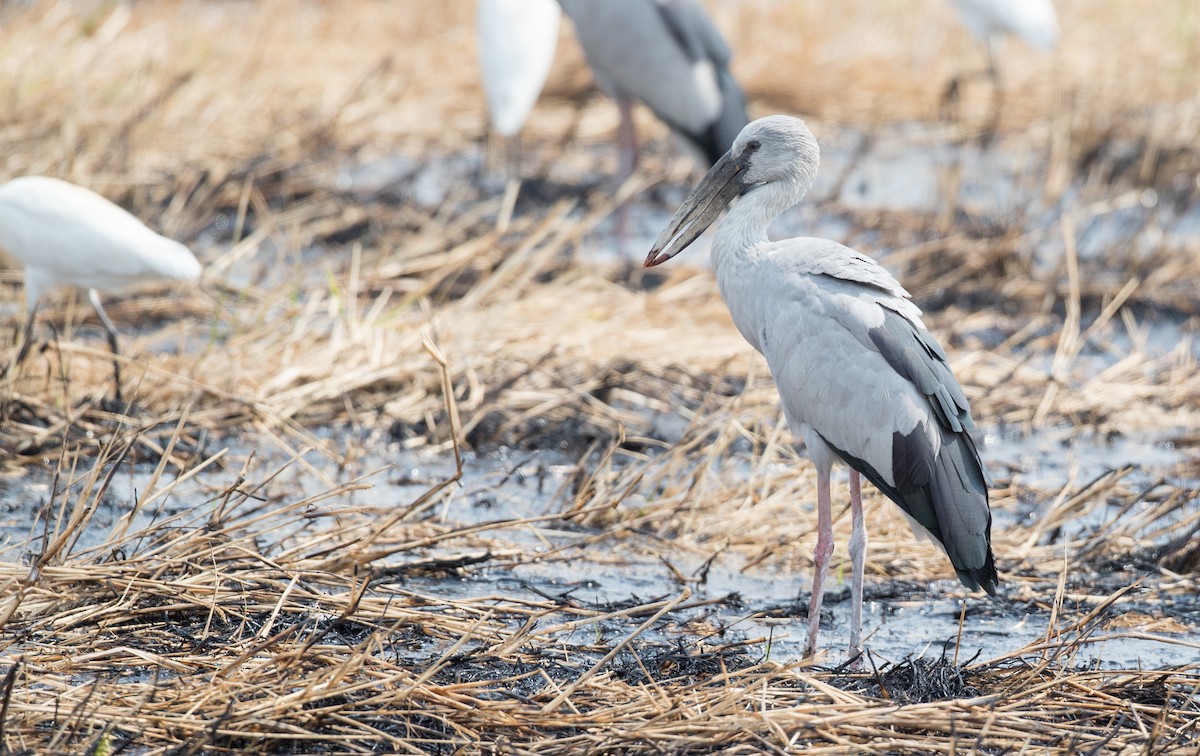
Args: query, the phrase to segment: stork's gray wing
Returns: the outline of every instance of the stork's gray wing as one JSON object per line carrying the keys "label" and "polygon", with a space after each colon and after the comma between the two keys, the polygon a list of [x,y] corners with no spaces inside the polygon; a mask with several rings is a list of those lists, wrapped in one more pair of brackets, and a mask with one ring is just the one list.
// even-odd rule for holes
{"label": "stork's gray wing", "polygon": [[[853,284],[861,284],[876,290],[892,300],[892,308],[913,319],[919,318],[920,310],[908,300],[909,294],[890,273],[872,258],[832,240],[812,237],[802,237],[769,244],[770,253],[783,272],[811,276],[823,276],[831,281],[851,285],[845,292],[854,297]],[[797,249],[802,250],[802,254],[796,255]]]}
{"label": "stork's gray wing", "polygon": [[695,0],[657,0],[655,4],[666,27],[681,49],[693,63],[709,60],[721,98],[720,109],[715,118],[702,131],[678,129],[694,142],[713,165],[731,147],[737,136],[748,122],[745,95],[729,70],[731,55],[729,47],[704,10]]}
{"label": "stork's gray wing", "polygon": [[942,444],[936,453],[918,428],[906,435],[897,431],[892,434],[893,462],[886,478],[884,473],[849,450],[839,448],[818,432],[822,440],[842,458],[845,463],[868,479],[943,546],[961,582],[972,590],[982,589],[994,596],[999,580],[990,541],[991,516],[987,495],[986,474],[971,437],[966,432],[954,434],[940,428]]}
{"label": "stork's gray wing", "polygon": [[882,305],[883,323],[869,330],[867,336],[895,371],[918,388],[928,399],[941,426],[957,433],[974,427],[967,398],[947,364],[947,356],[935,339],[922,325],[913,322],[896,311]]}
{"label": "stork's gray wing", "polygon": [[998,582],[990,545],[990,523],[986,473],[967,429],[972,427],[968,400],[948,366],[945,353],[921,323],[917,309],[896,292],[887,273],[832,245],[813,245],[822,259],[794,259],[791,270],[806,269],[805,276],[776,284],[800,295],[787,306],[772,308],[758,341],[778,384],[789,418],[803,434],[816,433],[820,442],[875,485],[943,545],[964,585],[993,592]]}
{"label": "stork's gray wing", "polygon": [[[943,544],[961,581],[970,588],[994,593],[998,580],[990,545],[991,516],[987,493],[990,480],[968,430],[974,428],[968,400],[949,367],[946,353],[923,325],[880,303],[882,323],[867,330],[867,336],[890,367],[925,396],[939,428],[933,429],[916,426],[910,433],[893,432],[891,469],[885,474],[854,458],[849,450],[839,451],[850,465],[862,473]],[[940,434],[940,444],[930,444],[929,433]]]}
{"label": "stork's gray wing", "polygon": [[[804,257],[789,259],[786,265],[797,272],[819,278],[819,289],[831,297],[831,302],[842,301],[842,306],[834,306],[830,310],[846,329],[866,346],[880,353],[892,370],[919,390],[927,399],[941,426],[955,433],[974,428],[968,400],[948,364],[948,356],[920,320],[920,311],[908,299],[908,292],[872,258],[830,240],[802,239],[808,253]],[[787,242],[778,246],[786,256]]]}
{"label": "stork's gray wing", "polygon": [[656,0],[656,6],[666,26],[676,41],[692,61],[709,59],[720,69],[728,68],[731,57],[731,53],[725,41],[701,6],[693,0]]}

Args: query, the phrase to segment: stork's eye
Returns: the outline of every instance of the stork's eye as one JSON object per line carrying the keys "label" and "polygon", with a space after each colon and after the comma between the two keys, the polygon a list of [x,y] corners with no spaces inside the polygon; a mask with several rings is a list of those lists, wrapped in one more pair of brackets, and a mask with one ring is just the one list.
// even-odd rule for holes
{"label": "stork's eye", "polygon": [[761,146],[761,141],[755,139],[748,142],[746,146],[746,151],[751,152],[757,151]]}

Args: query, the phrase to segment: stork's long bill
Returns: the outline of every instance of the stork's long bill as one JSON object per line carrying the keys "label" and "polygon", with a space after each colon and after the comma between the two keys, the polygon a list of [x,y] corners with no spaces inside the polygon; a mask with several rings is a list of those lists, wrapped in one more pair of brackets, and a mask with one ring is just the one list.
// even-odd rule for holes
{"label": "stork's long bill", "polygon": [[731,201],[746,189],[741,173],[747,164],[742,156],[735,158],[728,151],[708,172],[697,187],[684,202],[655,242],[644,263],[645,267],[652,267],[665,262],[685,249],[708,228]]}

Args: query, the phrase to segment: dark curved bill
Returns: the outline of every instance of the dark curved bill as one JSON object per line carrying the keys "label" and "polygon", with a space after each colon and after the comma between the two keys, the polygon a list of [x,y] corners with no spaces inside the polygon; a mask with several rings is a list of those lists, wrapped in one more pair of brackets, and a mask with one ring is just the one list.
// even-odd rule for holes
{"label": "dark curved bill", "polygon": [[708,172],[697,187],[684,202],[655,242],[644,263],[645,267],[656,266],[672,258],[692,243],[713,223],[724,208],[743,191],[744,187],[740,174],[744,166],[742,162],[734,159],[727,152]]}

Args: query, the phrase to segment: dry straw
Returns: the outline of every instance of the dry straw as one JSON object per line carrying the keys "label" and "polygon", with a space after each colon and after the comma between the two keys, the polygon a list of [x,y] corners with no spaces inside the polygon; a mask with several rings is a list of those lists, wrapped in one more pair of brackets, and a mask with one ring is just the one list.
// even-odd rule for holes
{"label": "dry straw", "polygon": [[[108,309],[131,338],[123,366],[134,407],[107,404],[108,358],[88,313],[63,297],[43,313],[59,335],[0,385],[0,455],[7,501],[37,496],[36,523],[0,553],[0,752],[473,752],[1156,753],[1197,748],[1198,669],[1108,669],[1089,664],[1107,645],[1135,639],[1196,650],[1196,463],[1151,472],[1130,464],[1050,485],[998,469],[996,545],[1008,594],[995,611],[1027,611],[1046,628],[1041,640],[994,660],[914,660],[856,675],[772,659],[769,642],[684,630],[708,607],[725,604],[676,563],[726,560],[809,569],[814,475],[791,445],[768,373],[733,329],[708,272],[685,266],[650,273],[588,255],[620,192],[595,178],[611,170],[612,107],[587,95],[587,72],[569,36],[526,137],[533,172],[506,230],[495,225],[503,198],[476,189],[474,163],[482,122],[472,51],[470,2],[31,4],[0,9],[3,173],[51,173],[98,189],[199,251],[208,269],[200,289],[152,290]],[[1190,339],[1200,315],[1200,251],[1194,239],[1164,237],[1151,219],[1095,257],[1079,256],[1079,235],[1092,219],[1159,203],[1194,204],[1200,130],[1198,19],[1188,3],[1060,2],[1066,37],[1054,63],[1017,49],[1005,61],[1010,94],[1001,135],[1049,156],[1039,193],[1071,197],[1065,216],[1037,226],[1038,210],[882,213],[823,206],[851,220],[847,240],[882,258],[923,305],[985,427],[1110,437],[1169,434],[1187,461],[1200,437],[1200,380]],[[980,60],[942,2],[854,3],[813,2],[716,4],[756,112],[802,112],[823,132],[887,133],[893,122],[932,119],[943,82]],[[458,594],[432,577],[530,566],[529,538],[545,545],[537,564],[571,570],[582,550],[596,563],[649,555],[676,572],[679,590],[614,607],[564,597]],[[567,461],[543,513],[484,522],[460,517],[459,452],[554,449]],[[870,495],[869,582],[948,578],[944,556],[913,538],[891,504]],[[364,495],[396,473],[378,471],[380,451],[444,459],[445,476],[381,502]],[[930,144],[957,143],[978,131],[987,92],[967,91],[962,123],[928,127]],[[640,180],[689,175],[648,117],[640,125],[653,145]],[[113,492],[135,464],[151,477],[128,501]],[[19,272],[7,270],[0,297],[17,312]],[[393,180],[363,184],[361,165],[385,165]],[[1166,320],[1181,342],[1164,350],[1152,328]],[[12,354],[16,322],[0,335],[0,359]],[[1068,251],[1048,263],[1034,254],[1052,241]]]}
{"label": "dry straw", "polygon": [[[131,745],[146,752],[323,751],[481,751],[506,746],[527,752],[744,750],[859,749],[900,753],[1018,750],[1057,752],[1194,749],[1200,719],[1197,666],[1168,670],[1107,670],[1081,665],[1090,644],[1130,636],[1170,641],[1172,636],[1110,628],[1114,608],[1126,600],[1129,588],[1093,597],[1074,595],[1048,569],[1028,570],[1024,581],[1042,580],[1051,622],[1041,641],[984,664],[919,659],[859,675],[774,662],[760,639],[746,645],[680,635],[678,643],[638,638],[668,612],[687,610],[689,593],[613,611],[560,597],[534,601],[491,595],[457,599],[405,588],[404,577],[456,569],[472,562],[515,558],[502,547],[512,531],[554,525],[551,517],[458,527],[364,512],[348,497],[357,480],[315,497],[267,507],[255,494],[276,472],[257,480],[245,479],[218,495],[222,504],[203,522],[167,518],[136,532],[117,522],[106,539],[88,549],[62,550],[86,523],[71,516],[27,561],[0,561],[4,624],[3,743],[8,750],[103,751]],[[580,643],[575,630],[597,625],[628,628],[622,643]],[[91,475],[62,508],[67,513],[98,499],[106,481]],[[356,532],[311,525],[374,520]],[[452,497],[454,489],[438,483],[423,496]],[[127,441],[103,452],[121,454]]]}

